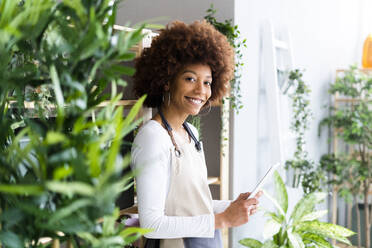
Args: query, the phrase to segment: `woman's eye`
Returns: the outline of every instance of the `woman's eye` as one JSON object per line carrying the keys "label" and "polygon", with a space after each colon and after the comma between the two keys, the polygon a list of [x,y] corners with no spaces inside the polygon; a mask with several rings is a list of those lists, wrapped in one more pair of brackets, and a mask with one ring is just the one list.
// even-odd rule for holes
{"label": "woman's eye", "polygon": [[212,82],[208,81],[206,81],[205,84],[209,86],[213,85],[212,84]]}
{"label": "woman's eye", "polygon": [[186,80],[191,82],[195,82],[196,80],[195,79],[191,77],[187,77]]}

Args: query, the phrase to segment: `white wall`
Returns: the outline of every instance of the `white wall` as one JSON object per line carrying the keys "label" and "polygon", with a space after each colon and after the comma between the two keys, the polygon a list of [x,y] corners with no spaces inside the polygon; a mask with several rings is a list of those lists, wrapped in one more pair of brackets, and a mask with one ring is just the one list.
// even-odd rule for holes
{"label": "white wall", "polygon": [[[321,107],[329,101],[327,91],[329,84],[333,80],[335,68],[344,68],[353,63],[360,64],[362,44],[368,32],[372,32],[372,2],[365,0],[315,0],[311,1],[299,0],[235,0],[235,10],[234,17],[235,23],[239,25],[242,35],[247,38],[248,48],[244,51],[245,65],[242,88],[244,107],[240,114],[234,116],[233,131],[233,175],[232,192],[235,197],[241,192],[251,189],[258,179],[258,166],[263,166],[257,164],[257,153],[266,151],[257,151],[257,102],[259,79],[259,31],[264,19],[271,19],[277,30],[289,28],[292,38],[292,44],[295,66],[305,69],[304,79],[312,88],[311,101],[311,108],[315,115],[306,137],[309,154],[316,162],[322,154],[327,152],[326,132],[319,138],[317,134],[318,122],[328,113]],[[230,247],[241,247],[237,241],[245,237],[262,238],[261,234],[263,225],[262,216],[253,216],[250,223],[232,231],[232,239]]]}
{"label": "white wall", "polygon": [[162,24],[164,25],[174,20],[180,20],[189,23],[195,20],[201,20],[205,15],[205,11],[209,8],[211,3],[215,6],[213,7],[218,10],[216,16],[218,20],[233,19],[234,7],[233,0],[189,0],[185,1],[177,0],[126,0],[121,3],[117,19],[117,23],[123,25],[127,23],[134,24],[148,20],[152,23]]}

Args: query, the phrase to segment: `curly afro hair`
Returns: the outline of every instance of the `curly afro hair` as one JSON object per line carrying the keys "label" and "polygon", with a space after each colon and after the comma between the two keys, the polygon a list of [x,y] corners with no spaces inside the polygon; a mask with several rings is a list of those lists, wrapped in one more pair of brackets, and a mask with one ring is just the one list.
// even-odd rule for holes
{"label": "curly afro hair", "polygon": [[196,21],[189,25],[179,21],[175,21],[161,30],[159,36],[155,37],[152,42],[151,47],[144,49],[140,57],[135,60],[136,73],[134,75],[134,94],[139,97],[147,93],[147,97],[144,103],[147,107],[157,107],[161,106],[164,87],[168,82],[172,83],[178,72],[186,65],[197,63],[209,65],[211,69],[213,78],[212,93],[209,101],[214,102],[218,102],[229,92],[229,81],[232,79],[234,71],[234,51],[225,36],[218,31],[210,24],[205,21]]}

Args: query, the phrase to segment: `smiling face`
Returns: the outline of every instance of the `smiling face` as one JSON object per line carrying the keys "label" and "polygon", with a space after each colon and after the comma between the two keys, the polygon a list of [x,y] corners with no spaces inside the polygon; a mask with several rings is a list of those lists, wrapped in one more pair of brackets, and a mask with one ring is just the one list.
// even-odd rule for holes
{"label": "smiling face", "polygon": [[176,76],[174,80],[170,85],[170,89],[168,86],[164,89],[170,93],[170,103],[168,107],[168,98],[166,97],[164,107],[178,114],[187,116],[190,115],[196,115],[211,96],[212,78],[212,73],[210,68],[208,65],[200,64],[191,64],[184,67]]}

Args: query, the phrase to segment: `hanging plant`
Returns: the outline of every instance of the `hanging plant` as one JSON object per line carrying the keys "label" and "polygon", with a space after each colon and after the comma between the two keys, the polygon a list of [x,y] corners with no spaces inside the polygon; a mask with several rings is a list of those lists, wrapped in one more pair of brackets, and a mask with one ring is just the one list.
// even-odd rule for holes
{"label": "hanging plant", "polygon": [[321,180],[323,176],[320,170],[316,170],[314,162],[308,158],[308,153],[306,149],[305,131],[309,129],[309,125],[313,115],[310,106],[309,95],[311,91],[308,85],[302,79],[303,74],[298,68],[289,72],[289,85],[293,90],[288,95],[292,102],[291,106],[292,106],[293,115],[290,128],[296,136],[296,148],[292,159],[285,162],[285,168],[294,170],[294,174],[292,182],[292,187],[298,187],[301,183],[304,193],[307,194],[321,190]]}
{"label": "hanging plant", "polygon": [[244,64],[242,61],[243,55],[241,49],[246,46],[246,39],[242,39],[238,26],[233,24],[232,19],[225,20],[224,22],[220,22],[214,17],[217,11],[211,3],[210,8],[206,11],[207,15],[203,18],[211,24],[220,32],[226,36],[231,45],[235,51],[235,63],[234,78],[230,81],[231,89],[230,95],[228,98],[231,102],[232,109],[235,109],[236,113],[239,113],[239,110],[243,108],[243,107],[240,83],[241,75],[241,71]]}

